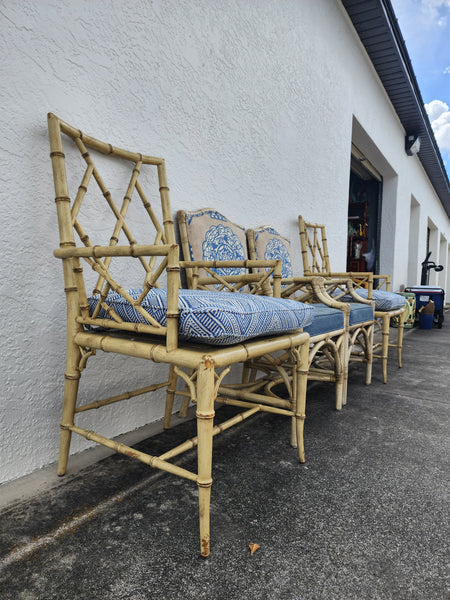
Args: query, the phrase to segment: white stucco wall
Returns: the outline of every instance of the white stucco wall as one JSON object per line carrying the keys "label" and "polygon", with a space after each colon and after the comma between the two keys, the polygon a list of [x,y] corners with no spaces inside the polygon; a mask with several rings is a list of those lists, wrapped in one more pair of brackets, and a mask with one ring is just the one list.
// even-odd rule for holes
{"label": "white stucco wall", "polygon": [[[61,266],[51,255],[58,242],[45,114],[50,111],[83,130],[109,142],[165,158],[173,209],[212,206],[246,227],[271,224],[290,237],[298,251],[297,214],[327,225],[330,251],[336,269],[345,269],[347,200],[352,133],[385,178],[389,202],[384,205],[382,266],[392,271],[395,285],[414,283],[407,280],[411,195],[420,205],[419,244],[424,246],[427,218],[431,218],[447,241],[450,237],[450,225],[417,160],[403,153],[403,131],[343,9],[337,0],[288,0],[279,4],[269,0],[156,0],[152,1],[60,0],[0,0],[0,47],[2,54],[0,91],[2,130],[0,149],[2,172],[1,200],[3,220],[1,298],[3,329],[0,420],[0,482],[17,478],[57,459],[64,368],[65,314]],[[149,365],[144,378],[141,362],[98,355],[84,376],[82,399],[89,388],[104,396],[145,384],[161,367]],[[162,415],[163,395],[156,401],[127,402],[95,413],[90,426],[109,436],[131,430]],[[86,447],[88,442],[73,440],[73,452]],[[300,252],[294,255],[294,268],[301,275]]]}

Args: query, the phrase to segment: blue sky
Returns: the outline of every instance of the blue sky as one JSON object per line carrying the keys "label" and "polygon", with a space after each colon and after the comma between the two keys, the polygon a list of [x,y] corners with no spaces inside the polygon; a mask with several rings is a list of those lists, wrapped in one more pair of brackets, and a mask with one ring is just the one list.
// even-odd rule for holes
{"label": "blue sky", "polygon": [[450,0],[391,0],[395,12],[399,23],[420,89],[441,153],[448,174],[450,174]]}

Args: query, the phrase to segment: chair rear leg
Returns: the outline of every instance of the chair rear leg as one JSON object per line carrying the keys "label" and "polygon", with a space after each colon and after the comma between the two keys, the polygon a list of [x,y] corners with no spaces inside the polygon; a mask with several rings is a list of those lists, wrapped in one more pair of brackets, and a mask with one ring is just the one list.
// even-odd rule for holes
{"label": "chair rear leg", "polygon": [[[179,416],[183,418],[186,418],[188,414],[188,410],[190,405],[191,399],[189,396],[184,396],[182,400],[179,412]],[[187,393],[189,390],[189,388],[187,384],[186,384],[184,389]],[[194,372],[194,369],[190,369],[190,376],[192,376]]]}
{"label": "chair rear leg", "polygon": [[211,359],[206,357],[198,369],[197,378],[197,423],[198,445],[197,451],[198,461],[198,475],[197,479],[199,500],[200,549],[202,557],[207,557],[210,552],[210,504],[212,480],[212,448],[215,390],[214,365]]}
{"label": "chair rear leg", "polygon": [[402,368],[402,348],[403,344],[404,326],[403,315],[402,313],[399,317],[398,337],[397,344],[397,348],[398,364],[399,368]]}
{"label": "chair rear leg", "polygon": [[172,413],[175,393],[177,381],[178,378],[173,365],[170,365],[169,370],[169,374],[168,385],[166,395],[166,399],[164,421],[163,425],[164,429],[169,429],[170,425]]}
{"label": "chair rear leg", "polygon": [[387,365],[388,361],[389,341],[389,337],[390,317],[385,315],[382,318],[382,365],[383,383],[387,383]]}

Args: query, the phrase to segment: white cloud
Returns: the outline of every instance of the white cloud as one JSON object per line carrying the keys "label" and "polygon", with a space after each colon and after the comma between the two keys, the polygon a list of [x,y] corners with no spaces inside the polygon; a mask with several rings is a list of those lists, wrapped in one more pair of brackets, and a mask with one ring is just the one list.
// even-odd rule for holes
{"label": "white cloud", "polygon": [[421,11],[423,15],[429,19],[430,24],[433,24],[439,27],[445,27],[447,23],[448,10],[450,7],[450,0],[421,0]]}
{"label": "white cloud", "polygon": [[450,111],[449,107],[446,103],[439,100],[433,100],[433,101],[425,105],[426,110],[432,126],[436,140],[441,151],[450,152]]}
{"label": "white cloud", "polygon": [[444,74],[450,74],[450,65],[448,66],[444,69]]}

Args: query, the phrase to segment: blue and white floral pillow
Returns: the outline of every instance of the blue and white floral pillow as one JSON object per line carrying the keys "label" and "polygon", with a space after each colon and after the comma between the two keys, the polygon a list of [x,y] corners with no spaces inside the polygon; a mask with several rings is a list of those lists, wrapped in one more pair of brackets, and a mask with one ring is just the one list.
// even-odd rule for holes
{"label": "blue and white floral pillow", "polygon": [[292,262],[290,249],[291,243],[289,239],[282,236],[274,229],[268,226],[264,226],[257,229],[248,231],[249,242],[254,246],[255,258],[261,260],[282,260],[282,277],[287,278],[293,276]]}
{"label": "blue and white floral pillow", "polygon": [[[190,255],[191,260],[248,260],[246,242],[245,229],[232,222],[219,212],[213,209],[206,208],[196,211],[180,211],[179,219],[184,221],[187,229]],[[214,270],[221,275],[237,275],[247,272],[242,268],[220,268]]]}
{"label": "blue and white floral pillow", "polygon": [[[231,227],[227,225],[220,224],[211,226],[206,232],[202,245],[202,259],[207,261],[220,260],[245,260],[246,255],[246,251],[238,237]],[[242,268],[220,268],[214,270],[221,275],[238,275],[244,271]]]}

